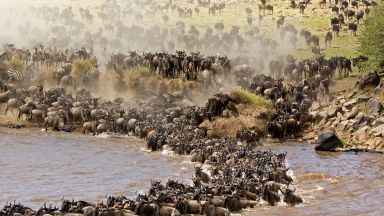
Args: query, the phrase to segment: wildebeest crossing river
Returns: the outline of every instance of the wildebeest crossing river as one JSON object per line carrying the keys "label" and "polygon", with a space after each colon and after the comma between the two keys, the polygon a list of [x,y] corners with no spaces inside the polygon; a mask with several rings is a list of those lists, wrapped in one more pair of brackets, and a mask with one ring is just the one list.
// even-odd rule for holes
{"label": "wildebeest crossing river", "polygon": [[[0,156],[0,201],[3,205],[6,201],[19,201],[26,205],[37,208],[45,202],[59,204],[63,196],[68,199],[73,198],[96,202],[105,199],[105,194],[123,194],[127,196],[135,197],[138,192],[146,192],[151,179],[165,180],[171,178],[187,183],[193,174],[193,166],[188,158],[177,156],[169,156],[156,152],[148,152],[143,149],[145,145],[142,141],[129,137],[92,137],[73,134],[49,133],[26,130],[15,130],[1,129]],[[281,145],[264,146],[278,152],[287,152],[287,159],[294,173],[298,187],[297,193],[304,198],[304,204],[294,207],[280,206],[272,207],[266,206],[243,212],[247,215],[263,215],[267,214],[280,215],[380,215],[384,207],[378,208],[384,196],[384,167],[381,163],[382,155],[359,153],[315,153],[312,147],[307,144],[285,144]]]}

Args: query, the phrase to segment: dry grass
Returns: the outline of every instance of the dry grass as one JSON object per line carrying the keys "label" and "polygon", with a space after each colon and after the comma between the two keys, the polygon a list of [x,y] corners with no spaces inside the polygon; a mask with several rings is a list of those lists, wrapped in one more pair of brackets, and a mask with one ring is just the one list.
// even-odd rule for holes
{"label": "dry grass", "polygon": [[139,91],[143,90],[143,89],[151,91],[157,93],[166,93],[178,91],[188,90],[192,90],[199,86],[197,82],[188,81],[183,78],[173,78],[169,79],[167,78],[162,78],[152,73],[149,68],[143,67],[132,69],[122,72],[123,79],[125,86],[128,90]]}
{"label": "dry grass", "polygon": [[92,68],[93,67],[91,62],[89,61],[91,60],[82,60],[78,59],[73,62],[73,64],[72,75],[77,78],[82,77],[85,73],[89,72]]}
{"label": "dry grass", "polygon": [[261,135],[267,134],[267,129],[265,120],[256,117],[260,110],[246,106],[238,106],[239,112],[242,114],[238,117],[231,117],[227,118],[221,117],[216,118],[214,121],[210,122],[207,120],[201,124],[204,126],[206,126],[209,128],[208,135],[209,138],[235,138],[237,131],[243,128],[254,128]]}
{"label": "dry grass", "polygon": [[130,90],[138,90],[139,86],[140,88],[140,83],[146,80],[150,77],[152,76],[150,69],[145,67],[140,67],[138,68],[130,69],[126,71],[123,72],[123,80],[125,84],[126,87]]}

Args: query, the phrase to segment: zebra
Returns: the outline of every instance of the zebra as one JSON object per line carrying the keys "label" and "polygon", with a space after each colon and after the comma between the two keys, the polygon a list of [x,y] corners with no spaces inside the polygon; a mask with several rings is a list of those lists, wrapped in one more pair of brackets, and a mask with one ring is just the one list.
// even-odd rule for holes
{"label": "zebra", "polygon": [[2,62],[6,60],[10,60],[12,57],[12,53],[9,52],[9,51],[5,51],[1,54],[0,55],[0,62]]}
{"label": "zebra", "polygon": [[25,69],[24,70],[8,69],[7,71],[8,79],[9,83],[11,81],[33,81],[37,79],[37,76],[35,68],[32,64]]}
{"label": "zebra", "polygon": [[10,52],[17,56],[22,60],[25,65],[28,65],[28,63],[31,59],[31,52],[27,49],[21,49],[15,48],[15,45],[13,44],[7,44],[5,50],[6,48],[6,51]]}

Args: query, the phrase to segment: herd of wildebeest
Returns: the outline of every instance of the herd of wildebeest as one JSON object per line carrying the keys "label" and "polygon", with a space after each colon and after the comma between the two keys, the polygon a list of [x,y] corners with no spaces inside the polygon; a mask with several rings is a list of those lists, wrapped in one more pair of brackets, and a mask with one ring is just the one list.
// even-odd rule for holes
{"label": "herd of wildebeest", "polygon": [[[173,28],[161,28],[155,25],[147,30],[133,23],[129,28],[122,20],[128,16],[140,23],[161,16],[164,23],[170,22],[170,16],[177,12],[178,18],[187,20],[202,13],[207,7],[209,16],[218,16],[227,8],[225,2],[212,2],[208,0],[189,1],[181,7],[175,2],[136,1],[132,4],[120,5],[115,0],[108,0],[102,5],[97,15],[103,27],[94,32],[87,30],[87,25],[97,21],[88,8],[79,8],[80,20],[71,6],[62,10],[56,7],[33,7],[28,9],[52,27],[47,35],[39,31],[38,35],[48,43],[36,45],[31,49],[17,48],[15,44],[6,44],[0,57],[0,103],[5,109],[5,115],[11,113],[17,116],[17,122],[29,122],[49,130],[71,132],[79,128],[84,134],[130,134],[146,140],[147,148],[154,151],[168,149],[182,155],[190,155],[192,161],[201,164],[196,167],[192,185],[169,180],[164,184],[153,180],[147,194],[140,194],[134,199],[121,196],[106,196],[107,203],[93,203],[64,199],[60,208],[45,205],[36,211],[15,202],[7,203],[0,212],[0,215],[59,215],[69,213],[89,215],[173,215],[188,214],[225,215],[246,208],[259,206],[262,200],[273,206],[282,201],[289,205],[301,204],[304,200],[295,193],[285,160],[285,155],[259,150],[254,147],[260,144],[260,139],[268,135],[278,139],[297,137],[304,129],[312,127],[315,120],[309,112],[312,103],[320,98],[330,97],[329,87],[335,79],[349,76],[353,66],[368,59],[361,55],[352,58],[337,56],[327,58],[321,54],[319,37],[304,29],[298,31],[292,24],[284,25],[284,16],[278,17],[277,24],[281,37],[280,43],[284,43],[287,32],[292,47],[296,49],[297,35],[302,36],[315,55],[311,58],[298,60],[291,55],[278,54],[278,42],[261,34],[259,29],[253,26],[253,12],[251,8],[244,8],[249,31],[240,33],[240,27],[232,26],[228,32],[224,32],[224,24],[220,21],[214,26],[216,33],[209,26],[202,37],[197,27],[191,26],[188,32],[184,21],[178,21]],[[268,134],[256,128],[240,128],[235,137],[209,138],[207,127],[200,125],[205,121],[215,121],[227,109],[235,118],[238,114],[237,100],[225,91],[224,80],[230,80],[243,89],[266,98],[274,104],[273,116],[260,114],[267,121]],[[139,95],[134,103],[127,104],[123,99],[99,98],[93,91],[95,86],[104,85],[101,74],[115,71],[120,81],[125,73],[131,73],[140,68],[148,68],[152,75],[168,79],[180,78],[199,83],[197,90],[184,89],[177,92],[161,92],[151,95]],[[375,3],[374,1],[341,1],[329,2],[331,10],[336,14],[331,20],[332,29],[337,37],[341,28],[345,23],[344,17],[352,22],[347,27],[356,33],[357,24]],[[193,105],[184,101],[190,97],[190,90],[204,93],[219,92],[207,100],[204,106]],[[260,23],[264,16],[274,13],[272,3],[262,0],[258,6]],[[304,13],[310,2],[305,0],[298,2],[292,0],[290,6]],[[92,65],[86,71],[74,72],[74,64],[87,61]],[[233,54],[242,49],[252,49],[257,46],[255,57]],[[167,50],[159,52],[123,51],[128,47],[140,47],[144,50]],[[37,30],[24,25],[18,30],[26,35]],[[8,63],[16,59],[23,63],[21,68],[10,68]],[[82,43],[72,40],[71,35],[84,35]],[[228,53],[228,57],[222,54],[206,55],[192,50],[204,50],[208,53]],[[5,124],[11,128],[17,128],[22,126],[16,122]],[[334,33],[328,33],[325,39],[326,43],[332,40]],[[320,8],[325,8],[326,1],[320,0]],[[353,11],[362,5],[366,6],[364,10]],[[42,71],[48,71],[49,76],[42,75]],[[69,49],[70,45],[79,49]]]}

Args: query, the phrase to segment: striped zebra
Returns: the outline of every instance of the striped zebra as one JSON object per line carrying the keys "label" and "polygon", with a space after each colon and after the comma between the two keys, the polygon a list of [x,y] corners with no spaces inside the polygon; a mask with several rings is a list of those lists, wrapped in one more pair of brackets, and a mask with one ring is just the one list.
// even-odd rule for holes
{"label": "striped zebra", "polygon": [[7,72],[8,77],[8,81],[33,81],[37,79],[36,71],[33,65],[31,65],[26,68],[27,69],[21,70],[9,69]]}
{"label": "striped zebra", "polygon": [[15,53],[15,55],[16,55],[22,60],[25,65],[29,65],[28,64],[31,59],[31,52],[29,50],[25,49],[16,49],[16,48],[11,51]]}
{"label": "striped zebra", "polygon": [[13,55],[17,55],[20,59],[21,60],[22,60],[25,65],[28,65],[28,63],[31,59],[31,52],[27,49],[21,49],[15,48],[15,45],[13,44],[7,44],[5,50],[9,52],[13,53]]}
{"label": "striped zebra", "polygon": [[6,60],[10,60],[12,57],[12,53],[8,51],[6,51],[1,54],[0,55],[0,62],[2,62]]}

